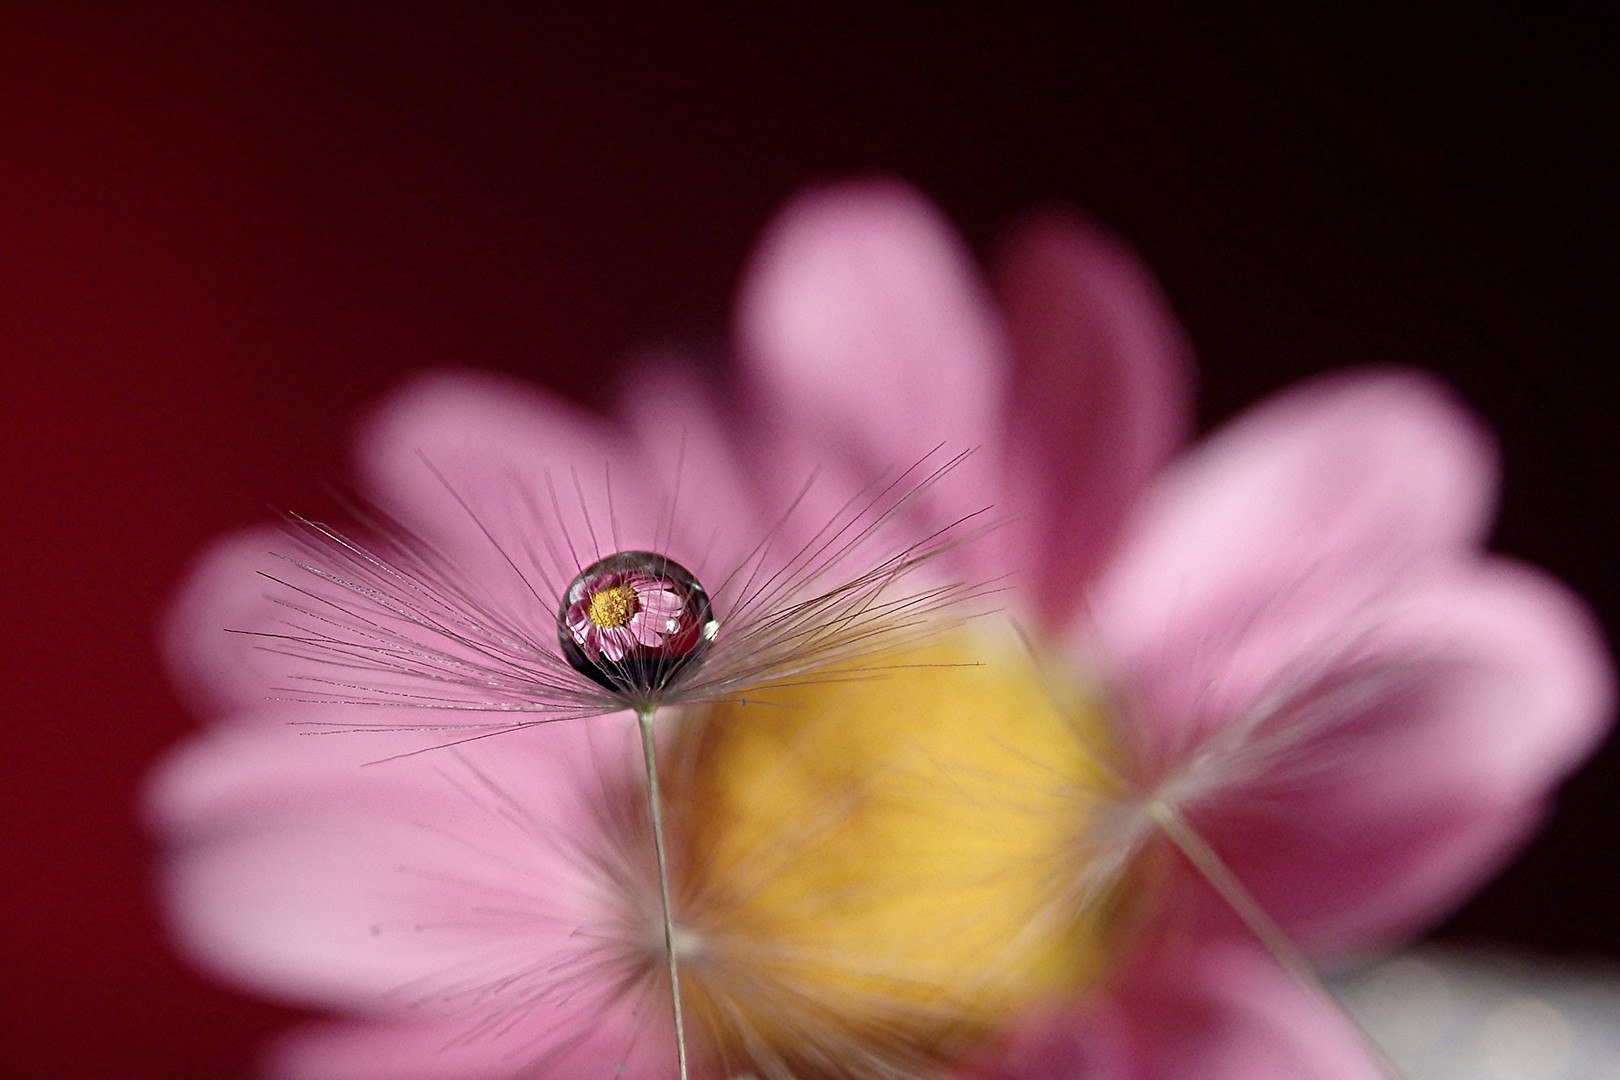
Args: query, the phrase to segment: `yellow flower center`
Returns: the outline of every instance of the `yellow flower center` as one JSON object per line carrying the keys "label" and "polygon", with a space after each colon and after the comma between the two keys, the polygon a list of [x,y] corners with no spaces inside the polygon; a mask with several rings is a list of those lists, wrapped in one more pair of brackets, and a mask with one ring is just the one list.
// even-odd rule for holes
{"label": "yellow flower center", "polygon": [[625,626],[639,609],[638,595],[629,585],[617,585],[592,594],[586,613],[587,617],[594,626],[600,629],[615,629]]}
{"label": "yellow flower center", "polygon": [[704,945],[688,963],[701,1015],[724,1055],[773,1075],[766,1062],[800,1076],[843,1075],[808,1054],[829,1035],[925,1064],[959,1054],[1025,1008],[1095,982],[1119,928],[1111,878],[1099,897],[1087,891],[1088,871],[1098,867],[1095,827],[1099,809],[1116,791],[1106,724],[1093,698],[1058,703],[1017,644],[984,642],[963,632],[896,660],[897,667],[872,679],[807,685],[771,695],[783,709],[722,704],[706,710],[679,751],[697,765],[672,777],[671,803],[683,807],[683,918]]}

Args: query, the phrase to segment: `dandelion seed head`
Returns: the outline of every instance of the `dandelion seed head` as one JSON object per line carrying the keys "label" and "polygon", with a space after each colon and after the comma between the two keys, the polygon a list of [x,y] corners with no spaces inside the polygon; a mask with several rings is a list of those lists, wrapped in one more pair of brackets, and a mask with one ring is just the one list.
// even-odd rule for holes
{"label": "dandelion seed head", "polygon": [[720,701],[765,700],[806,680],[868,678],[916,643],[984,613],[1002,583],[964,575],[956,552],[996,526],[983,507],[946,520],[920,510],[967,456],[934,453],[905,468],[880,473],[823,520],[805,521],[804,499],[817,483],[812,475],[762,535],[726,541],[724,554],[706,556],[678,538],[680,514],[632,526],[613,515],[598,523],[583,506],[572,508],[553,477],[448,475],[426,460],[419,465],[442,491],[434,538],[376,506],[356,505],[354,532],[292,515],[290,551],[272,549],[259,574],[263,590],[230,632],[251,638],[282,672],[265,687],[272,698],[290,703],[357,704],[389,708],[369,725],[300,717],[303,726],[330,731],[421,730],[445,746],[563,720]]}

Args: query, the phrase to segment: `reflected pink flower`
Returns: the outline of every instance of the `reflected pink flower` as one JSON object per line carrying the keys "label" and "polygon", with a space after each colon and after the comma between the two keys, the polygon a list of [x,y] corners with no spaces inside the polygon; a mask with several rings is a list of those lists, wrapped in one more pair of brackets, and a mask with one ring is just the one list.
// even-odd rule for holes
{"label": "reflected pink flower", "polygon": [[681,674],[700,665],[718,628],[706,590],[689,571],[664,556],[642,551],[618,552],[583,569],[563,595],[558,630],[561,654],[577,671],[611,691],[624,685],[664,686],[677,680]]}
{"label": "reflected pink flower", "polygon": [[685,616],[685,599],[652,574],[631,572],[596,574],[581,582],[581,596],[569,606],[564,621],[578,646],[591,662],[624,661],[637,646],[658,651],[667,647],[669,642],[682,636],[697,637],[696,628]]}
{"label": "reflected pink flower", "polygon": [[[499,582],[507,573],[481,533],[489,529],[523,551],[519,522],[475,522],[418,459],[429,459],[476,505],[478,478],[609,461],[616,509],[629,541],[694,563],[720,521],[746,542],[814,467],[824,480],[803,498],[807,519],[831,519],[867,478],[940,444],[979,446],[958,479],[1012,520],[986,542],[947,554],[966,581],[991,581],[1016,568],[1010,607],[1051,663],[1118,717],[1133,794],[1121,834],[1133,853],[1159,845],[1158,811],[1187,824],[1283,932],[1314,957],[1344,955],[1410,934],[1466,895],[1528,835],[1553,788],[1600,737],[1611,700],[1610,662],[1582,605],[1537,570],[1481,552],[1496,485],[1490,439],[1444,389],[1416,373],[1367,372],[1321,380],[1266,403],[1179,457],[1188,419],[1189,354],[1152,281],[1115,241],[1071,218],[1040,218],[1016,234],[999,266],[1000,308],[934,210],[895,185],[867,184],[815,192],[792,204],[768,235],[740,295],[740,380],[718,406],[691,380],[667,370],[634,381],[612,427],[551,400],[484,378],[428,378],[387,405],[359,444],[362,480],[373,499],[456,558],[467,579]],[[169,891],[180,935],[201,962],[249,986],[363,1017],[288,1043],[278,1070],[292,1076],[503,1076],[557,1062],[611,1062],[655,1076],[669,1052],[632,987],[658,946],[618,830],[603,827],[600,798],[625,774],[623,749],[562,725],[473,757],[449,794],[431,759],[354,772],[379,744],[296,738],[273,726],[298,709],[262,701],[286,665],[218,629],[263,626],[263,600],[250,575],[268,544],[256,536],[217,551],[195,578],[173,620],[176,668],[213,713],[247,718],[207,736],[161,774],[152,798],[159,827],[175,844]],[[1191,866],[1173,857],[1151,922],[1098,995],[1023,1029],[982,1066],[984,1075],[1033,1078],[1362,1077],[1374,1072],[1340,1017],[1286,976]],[[670,417],[688,419],[686,513],[669,521],[663,463],[677,456]],[[929,488],[912,507],[919,521],[954,521],[945,497]],[[401,900],[399,852],[422,888]],[[612,658],[613,638],[586,629],[584,645]],[[610,944],[580,953],[581,931]]]}

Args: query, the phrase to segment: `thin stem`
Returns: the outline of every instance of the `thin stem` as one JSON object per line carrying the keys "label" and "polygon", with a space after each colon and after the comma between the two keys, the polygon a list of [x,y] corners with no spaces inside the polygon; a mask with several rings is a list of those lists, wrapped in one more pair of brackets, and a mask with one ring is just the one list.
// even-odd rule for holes
{"label": "thin stem", "polygon": [[1329,1003],[1354,1026],[1380,1069],[1390,1080],[1403,1080],[1403,1074],[1356,1017],[1348,1011],[1321,979],[1312,964],[1245,887],[1215,850],[1172,804],[1156,798],[1147,807],[1148,814],[1171,842],[1215,890],[1259,941],[1297,982]]}
{"label": "thin stem", "polygon": [[636,710],[645,766],[660,891],[665,949],[675,1029],[678,1072],[680,1080],[688,1080],[688,1067],[677,958],[674,939],[674,926],[660,794],[657,772],[652,710]]}

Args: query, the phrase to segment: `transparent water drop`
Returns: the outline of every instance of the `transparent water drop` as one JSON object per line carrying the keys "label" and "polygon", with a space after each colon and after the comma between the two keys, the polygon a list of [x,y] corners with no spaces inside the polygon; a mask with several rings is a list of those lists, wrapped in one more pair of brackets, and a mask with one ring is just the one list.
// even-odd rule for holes
{"label": "transparent water drop", "polygon": [[565,591],[558,613],[558,636],[563,657],[580,673],[608,690],[636,699],[650,697],[696,668],[718,631],[708,593],[689,570],[665,556],[643,550],[614,553],[584,568]]}

